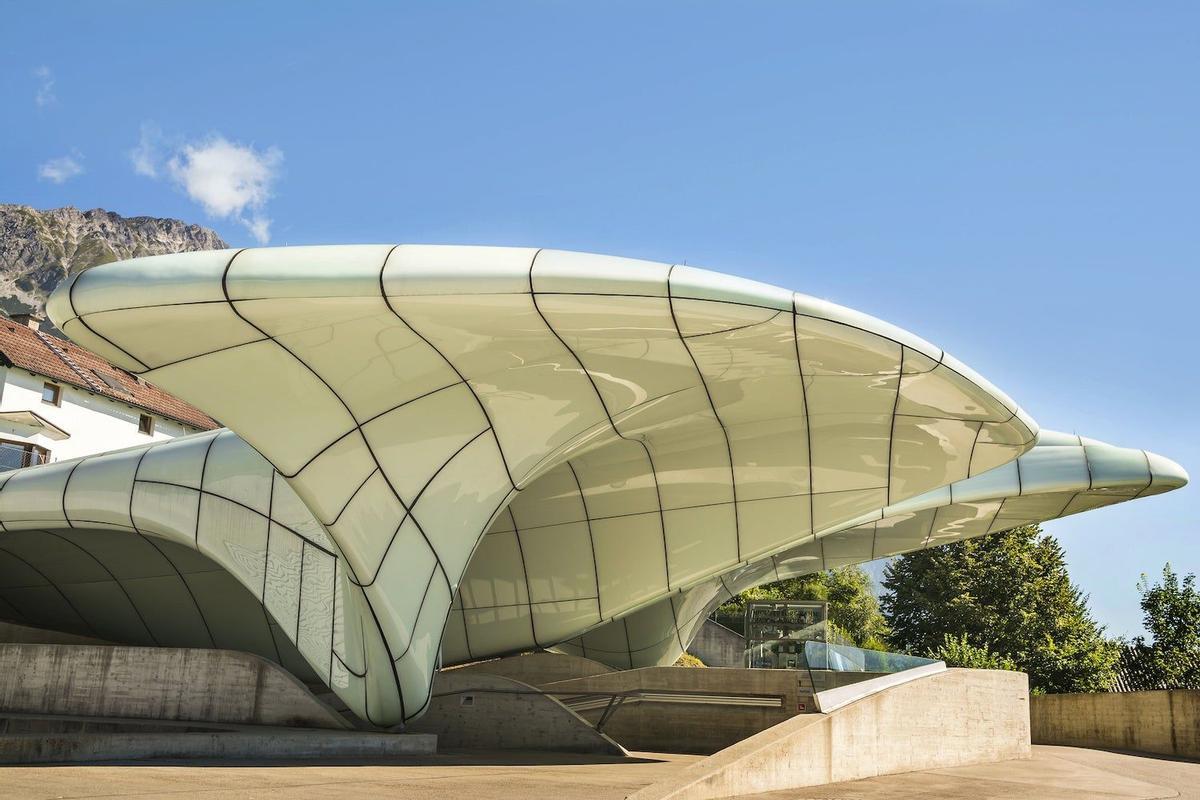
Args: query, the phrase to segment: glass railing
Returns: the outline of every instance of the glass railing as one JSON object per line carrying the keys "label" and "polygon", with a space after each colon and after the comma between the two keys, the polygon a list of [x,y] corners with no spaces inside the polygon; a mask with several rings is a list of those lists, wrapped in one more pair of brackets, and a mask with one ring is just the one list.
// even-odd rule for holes
{"label": "glass railing", "polygon": [[826,670],[838,672],[894,673],[935,663],[935,660],[906,654],[865,649],[847,645],[813,641],[809,641],[804,643],[804,654],[807,667],[811,670]]}
{"label": "glass railing", "polygon": [[905,654],[865,649],[842,643],[834,643],[816,640],[780,639],[761,642],[746,652],[744,662],[748,667],[759,668],[817,670],[839,672],[891,673],[935,663],[933,660]]}

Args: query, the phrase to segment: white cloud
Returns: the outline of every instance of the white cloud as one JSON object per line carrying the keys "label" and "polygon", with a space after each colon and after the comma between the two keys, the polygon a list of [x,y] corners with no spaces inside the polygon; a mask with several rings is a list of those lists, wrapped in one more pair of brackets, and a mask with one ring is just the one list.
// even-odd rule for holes
{"label": "white cloud", "polygon": [[143,122],[140,129],[139,143],[128,154],[134,169],[137,174],[152,178],[157,178],[162,160],[161,148],[162,136],[162,130],[153,122]]}
{"label": "white cloud", "polygon": [[40,109],[56,104],[57,100],[54,90],[55,80],[52,72],[49,67],[43,65],[34,69],[32,74],[38,80],[38,87],[35,96],[35,103]]}
{"label": "white cloud", "polygon": [[85,171],[81,163],[83,156],[76,151],[71,154],[51,159],[41,164],[38,169],[39,178],[57,184],[61,184],[81,174]]}
{"label": "white cloud", "polygon": [[[211,216],[235,220],[247,228],[260,244],[269,242],[271,219],[265,215],[265,207],[272,194],[273,186],[278,177],[283,158],[282,152],[274,146],[260,152],[251,146],[232,142],[217,134],[201,142],[185,144],[166,163],[167,172],[176,183]],[[142,174],[149,174],[139,169],[139,161],[134,155],[134,169]],[[152,159],[149,166],[156,175],[157,170]]]}

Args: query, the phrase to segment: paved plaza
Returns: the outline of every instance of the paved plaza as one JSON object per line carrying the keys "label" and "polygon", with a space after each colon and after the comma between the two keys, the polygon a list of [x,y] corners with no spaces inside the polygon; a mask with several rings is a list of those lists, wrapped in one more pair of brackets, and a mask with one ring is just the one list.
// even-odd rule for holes
{"label": "paved plaza", "polygon": [[[388,764],[311,766],[133,765],[0,768],[0,793],[9,800],[129,797],[143,798],[198,797],[206,800],[340,797],[344,800],[385,796],[485,800],[519,798],[552,798],[556,800],[619,800],[648,784],[666,778],[698,757],[643,753],[629,759],[551,754],[504,754],[441,755]],[[968,797],[975,800],[1081,800],[1085,798],[1200,798],[1200,763],[1075,748],[1035,746],[1033,760],[925,771],[762,795],[773,800],[930,800]]]}

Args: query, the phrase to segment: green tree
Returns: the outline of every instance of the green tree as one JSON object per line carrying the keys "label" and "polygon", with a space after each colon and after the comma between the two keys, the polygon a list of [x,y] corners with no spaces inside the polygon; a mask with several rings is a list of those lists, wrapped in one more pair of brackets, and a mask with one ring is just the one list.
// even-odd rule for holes
{"label": "green tree", "polygon": [[1062,548],[1054,538],[1043,533],[1038,525],[1026,525],[1001,533],[956,542],[898,557],[885,571],[882,609],[892,633],[890,643],[913,654],[934,651],[945,645],[947,634],[980,649],[984,647],[1011,660],[1017,668],[1028,673],[1033,690],[1048,692],[1105,691],[1111,684],[1118,652],[1089,613],[1086,597],[1070,581]]}
{"label": "green tree", "polygon": [[819,600],[829,602],[829,623],[834,631],[857,646],[869,649],[885,650],[888,630],[872,588],[870,576],[859,566],[850,566],[789,579],[751,588],[719,607],[717,615],[735,622],[743,614],[746,602],[756,600]]}
{"label": "green tree", "polygon": [[1151,584],[1144,573],[1138,585],[1145,627],[1152,637],[1152,644],[1147,646],[1142,636],[1135,639],[1135,647],[1148,651],[1146,661],[1151,670],[1154,684],[1175,688],[1200,688],[1200,591],[1196,587],[1196,574],[1189,574],[1181,580],[1168,562],[1162,570],[1162,583]]}
{"label": "green tree", "polygon": [[958,637],[948,634],[944,635],[943,642],[938,648],[927,650],[927,657],[946,662],[946,666],[977,669],[989,669],[1018,670],[1016,664],[1008,657],[991,651],[987,642],[981,646],[971,644],[965,633]]}

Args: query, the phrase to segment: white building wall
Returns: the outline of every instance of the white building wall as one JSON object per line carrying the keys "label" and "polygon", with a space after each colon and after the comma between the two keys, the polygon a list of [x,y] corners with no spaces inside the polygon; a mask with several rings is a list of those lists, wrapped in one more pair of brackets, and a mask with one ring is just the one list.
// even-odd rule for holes
{"label": "white building wall", "polygon": [[[57,461],[144,444],[151,441],[174,438],[200,430],[118,401],[14,367],[0,368],[0,412],[15,411],[32,411],[70,434],[69,438],[57,441],[43,434],[28,435],[28,430],[0,420],[0,438],[36,444],[50,451],[50,461]],[[42,401],[43,386],[48,381],[61,387],[61,403],[57,406]],[[154,418],[154,432],[148,436],[138,431],[139,416],[145,412]]]}

